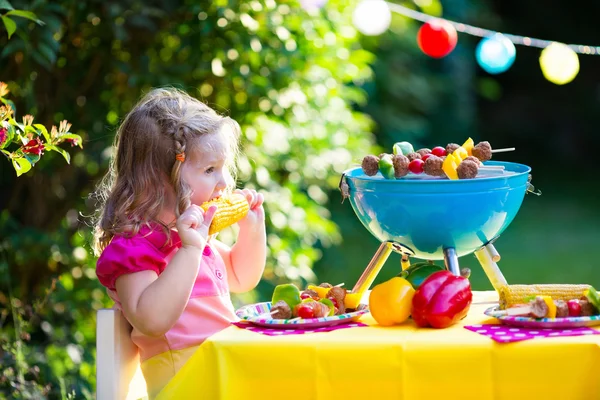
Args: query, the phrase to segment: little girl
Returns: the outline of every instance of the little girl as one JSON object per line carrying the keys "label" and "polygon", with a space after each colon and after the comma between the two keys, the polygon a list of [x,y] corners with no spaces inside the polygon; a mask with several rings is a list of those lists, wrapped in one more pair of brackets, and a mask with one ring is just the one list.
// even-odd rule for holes
{"label": "little girl", "polygon": [[246,189],[242,191],[251,206],[247,216],[239,222],[239,235],[234,246],[230,248],[207,234],[216,209],[214,205],[205,212],[198,205],[231,192],[235,184],[234,166],[238,149],[239,125],[232,120],[219,115],[203,103],[176,89],[155,89],[146,95],[125,118],[116,135],[116,153],[108,173],[98,191],[103,204],[95,238],[95,252],[100,255],[97,264],[97,276],[133,327],[131,337],[139,349],[150,398],[154,397],[173,376],[206,338],[227,327],[236,319],[229,292],[244,292],[253,289],[261,279],[266,259],[266,238],[262,195],[253,190]]}

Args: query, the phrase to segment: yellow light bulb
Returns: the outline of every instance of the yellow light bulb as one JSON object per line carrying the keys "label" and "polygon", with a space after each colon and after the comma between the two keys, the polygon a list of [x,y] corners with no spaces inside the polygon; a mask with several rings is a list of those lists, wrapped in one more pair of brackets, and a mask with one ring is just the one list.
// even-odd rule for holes
{"label": "yellow light bulb", "polygon": [[544,49],[541,53],[539,61],[543,75],[549,81],[558,85],[562,85],[571,82],[575,77],[579,71],[579,63],[577,54],[570,48],[564,44],[558,43],[553,43]]}

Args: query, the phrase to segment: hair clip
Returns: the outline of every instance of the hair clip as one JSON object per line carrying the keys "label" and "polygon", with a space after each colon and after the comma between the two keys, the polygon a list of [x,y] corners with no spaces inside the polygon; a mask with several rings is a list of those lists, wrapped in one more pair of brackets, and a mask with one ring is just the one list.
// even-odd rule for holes
{"label": "hair clip", "polygon": [[185,153],[183,152],[181,153],[176,154],[176,160],[177,160],[183,163],[185,160]]}

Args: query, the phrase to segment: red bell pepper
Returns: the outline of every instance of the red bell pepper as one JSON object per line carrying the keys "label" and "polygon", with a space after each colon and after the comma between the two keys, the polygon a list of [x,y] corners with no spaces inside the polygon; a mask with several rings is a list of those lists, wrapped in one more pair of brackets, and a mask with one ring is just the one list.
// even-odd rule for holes
{"label": "red bell pepper", "polygon": [[472,299],[472,294],[469,280],[463,277],[454,275],[450,272],[445,270],[433,273],[423,281],[413,297],[411,315],[416,324],[421,327],[431,326],[435,328],[445,328],[457,322],[467,315]]}

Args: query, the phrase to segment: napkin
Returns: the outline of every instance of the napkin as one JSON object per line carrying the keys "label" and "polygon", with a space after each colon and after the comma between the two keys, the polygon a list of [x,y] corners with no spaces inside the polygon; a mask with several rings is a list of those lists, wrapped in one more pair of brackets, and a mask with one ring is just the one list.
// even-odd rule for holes
{"label": "napkin", "polygon": [[293,335],[314,333],[321,332],[328,332],[340,329],[354,328],[367,326],[366,324],[359,322],[354,322],[345,324],[341,324],[316,328],[303,329],[295,328],[270,328],[253,325],[252,323],[240,321],[231,323],[240,328],[244,329],[265,335],[272,336],[276,336]]}
{"label": "napkin", "polygon": [[575,336],[586,335],[593,335],[600,334],[600,332],[594,329],[586,327],[566,328],[551,329],[547,328],[541,329],[517,327],[494,324],[482,324],[480,325],[474,325],[464,326],[466,329],[489,337],[497,342],[504,343],[509,343],[519,341],[551,337]]}

